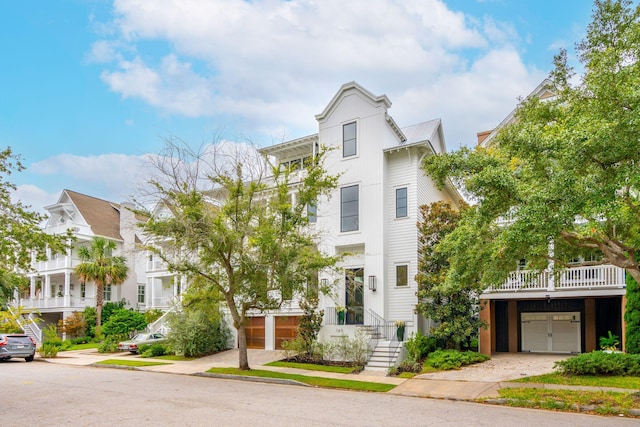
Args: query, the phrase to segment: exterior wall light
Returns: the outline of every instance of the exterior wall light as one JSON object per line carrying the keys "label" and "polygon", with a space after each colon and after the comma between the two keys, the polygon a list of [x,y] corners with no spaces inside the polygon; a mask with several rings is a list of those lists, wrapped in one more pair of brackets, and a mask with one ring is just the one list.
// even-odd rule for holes
{"label": "exterior wall light", "polygon": [[372,291],[376,291],[377,288],[376,277],[375,275],[372,275],[368,277],[368,285],[370,290]]}

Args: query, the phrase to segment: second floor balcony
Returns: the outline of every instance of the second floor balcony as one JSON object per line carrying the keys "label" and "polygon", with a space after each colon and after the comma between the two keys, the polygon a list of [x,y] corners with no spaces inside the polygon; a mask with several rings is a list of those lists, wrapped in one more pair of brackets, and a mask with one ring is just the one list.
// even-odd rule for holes
{"label": "second floor balcony", "polygon": [[483,294],[518,292],[545,291],[549,292],[558,291],[609,289],[625,289],[625,269],[611,265],[599,265],[597,266],[580,266],[557,271],[544,271],[522,270],[511,272],[507,278],[502,284],[488,287]]}

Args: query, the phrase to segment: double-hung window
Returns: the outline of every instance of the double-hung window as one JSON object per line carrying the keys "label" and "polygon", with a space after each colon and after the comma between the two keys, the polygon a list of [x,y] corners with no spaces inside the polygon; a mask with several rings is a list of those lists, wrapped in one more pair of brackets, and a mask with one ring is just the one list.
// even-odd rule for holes
{"label": "double-hung window", "polygon": [[343,125],[343,157],[355,156],[357,153],[356,123],[354,122],[347,124]]}
{"label": "double-hung window", "polygon": [[341,232],[355,231],[359,229],[359,186],[357,185],[350,186],[341,188]]}
{"label": "double-hung window", "polygon": [[396,265],[396,286],[401,287],[407,286],[408,284],[408,265]]}
{"label": "double-hung window", "polygon": [[396,188],[396,218],[403,218],[408,216],[407,203],[408,198],[407,195],[407,187],[401,188]]}

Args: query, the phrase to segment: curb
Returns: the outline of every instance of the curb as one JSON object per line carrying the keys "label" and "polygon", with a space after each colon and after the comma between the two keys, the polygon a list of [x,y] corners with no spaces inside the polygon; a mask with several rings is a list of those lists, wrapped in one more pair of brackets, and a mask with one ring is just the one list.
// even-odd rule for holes
{"label": "curb", "polygon": [[227,374],[220,374],[212,373],[203,372],[199,373],[190,374],[193,376],[206,377],[214,378],[235,380],[266,383],[285,385],[291,385],[307,387],[313,387],[309,385],[295,380],[275,378],[263,377],[247,376]]}

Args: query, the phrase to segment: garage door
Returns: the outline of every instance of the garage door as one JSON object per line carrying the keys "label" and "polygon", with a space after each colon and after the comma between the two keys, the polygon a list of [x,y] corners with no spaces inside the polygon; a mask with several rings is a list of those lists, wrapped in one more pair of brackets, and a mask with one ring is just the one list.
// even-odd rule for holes
{"label": "garage door", "polygon": [[577,353],[581,351],[581,341],[580,336],[581,332],[580,317],[580,312],[562,312],[558,313],[521,313],[521,350],[524,352],[544,352],[567,353]]}
{"label": "garage door", "polygon": [[297,330],[300,320],[300,316],[275,316],[275,349],[282,349],[281,343],[285,341],[295,338]]}
{"label": "garage door", "polygon": [[265,317],[251,317],[247,319],[247,323],[245,327],[246,336],[247,344],[247,348],[258,349],[265,349]]}

